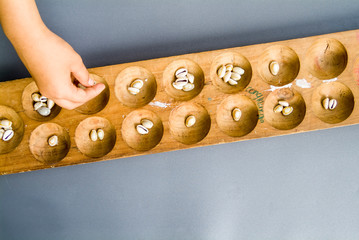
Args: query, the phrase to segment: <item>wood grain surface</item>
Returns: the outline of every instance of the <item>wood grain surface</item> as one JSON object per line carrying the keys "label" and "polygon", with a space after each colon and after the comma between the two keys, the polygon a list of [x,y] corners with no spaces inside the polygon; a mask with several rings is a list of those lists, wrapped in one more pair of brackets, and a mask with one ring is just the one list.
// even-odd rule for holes
{"label": "wood grain surface", "polygon": [[[0,156],[0,174],[4,175],[41,169],[93,162],[190,148],[239,141],[297,133],[350,125],[359,123],[359,109],[357,101],[359,94],[359,30],[354,30],[312,37],[269,43],[169,57],[89,69],[89,72],[100,76],[108,83],[110,94],[108,103],[103,110],[91,115],[86,115],[74,110],[61,110],[57,116],[47,122],[56,123],[67,131],[70,137],[70,148],[68,154],[60,161],[52,165],[43,163],[35,159],[30,151],[29,144],[30,136],[33,130],[45,122],[36,121],[26,116],[22,101],[22,94],[26,86],[32,82],[31,78],[21,79],[0,83],[0,104],[13,108],[23,120],[25,130],[23,139],[16,149]],[[300,63],[300,70],[294,81],[282,87],[289,88],[303,97],[306,108],[305,116],[298,126],[288,130],[279,130],[265,121],[264,110],[264,103],[267,97],[276,87],[270,85],[262,80],[258,71],[260,57],[267,48],[276,45],[282,45],[291,48],[298,55]],[[211,120],[210,130],[205,138],[199,142],[192,144],[183,144],[171,136],[169,128],[169,118],[171,111],[184,102],[169,96],[165,91],[165,87],[169,80],[163,77],[166,68],[176,61],[183,62],[184,58],[199,65],[204,74],[204,85],[200,93],[187,101],[202,105],[209,113]],[[313,69],[310,65],[313,58],[322,61],[323,56],[316,56],[318,50],[308,52],[312,59],[306,58],[306,54],[316,40],[330,38],[338,40],[345,48],[347,52],[347,63],[344,71],[330,67],[330,77],[340,72],[340,75],[328,81],[344,83],[351,91],[354,97],[354,108],[349,117],[338,123],[332,124],[320,120],[313,112],[312,92],[322,84],[327,84],[328,79],[318,79],[311,73]],[[217,109],[221,102],[234,94],[244,95],[251,99],[258,107],[258,121],[255,127],[249,134],[239,137],[232,137],[222,132],[218,126],[217,121]],[[115,80],[119,73],[128,67],[142,67],[151,72],[156,79],[157,91],[151,102],[143,107],[137,108],[129,107],[119,101],[115,93]],[[132,112],[139,109],[150,110],[159,116],[163,125],[163,135],[158,145],[148,151],[137,151],[127,145],[121,134],[122,122]],[[104,156],[97,158],[92,158],[80,152],[76,145],[75,132],[81,121],[94,116],[101,117],[109,120],[116,130],[116,141],[112,150]],[[252,71],[252,76],[249,83],[242,91],[234,93],[225,93],[212,83],[215,81],[211,72],[212,61],[218,63],[218,55],[231,52],[242,55],[249,61]],[[336,63],[339,69],[343,67],[343,61]],[[334,92],[340,98],[340,93],[334,89],[327,92]],[[6,143],[0,140],[1,148],[6,147]],[[332,49],[335,55],[336,49],[344,50],[340,46]],[[341,52],[335,61],[345,54]],[[337,107],[347,108],[339,103]],[[325,74],[321,72],[317,75],[321,77]],[[321,67],[321,61],[317,67]]]}

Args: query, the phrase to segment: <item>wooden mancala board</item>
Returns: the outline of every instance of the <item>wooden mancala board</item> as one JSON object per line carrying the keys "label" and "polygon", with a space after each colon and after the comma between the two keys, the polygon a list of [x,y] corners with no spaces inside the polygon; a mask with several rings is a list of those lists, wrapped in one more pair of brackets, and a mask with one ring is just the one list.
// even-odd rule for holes
{"label": "wooden mancala board", "polygon": [[[48,118],[42,116],[32,107],[36,103],[31,97],[38,89],[31,78],[17,80],[0,83],[0,120],[11,120],[14,136],[8,141],[0,140],[0,174],[7,174],[149,154],[252,139],[296,133],[355,124],[359,123],[359,108],[357,102],[359,95],[359,30],[355,30],[299,39],[190,54],[88,69],[96,82],[105,82],[107,87],[99,96],[75,110],[66,110],[54,105]],[[103,129],[103,139],[91,140],[91,130],[97,138],[98,129]],[[49,145],[49,138],[56,135],[58,140],[54,147]]]}

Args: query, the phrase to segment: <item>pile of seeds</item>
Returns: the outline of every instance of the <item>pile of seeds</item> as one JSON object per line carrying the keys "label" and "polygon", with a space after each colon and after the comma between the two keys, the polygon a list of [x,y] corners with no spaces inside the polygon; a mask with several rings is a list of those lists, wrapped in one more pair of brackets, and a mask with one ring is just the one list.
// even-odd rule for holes
{"label": "pile of seeds", "polygon": [[91,130],[89,135],[91,140],[95,142],[95,141],[100,140],[100,141],[104,139],[104,134],[105,134],[103,129],[100,128],[96,130],[94,129]]}
{"label": "pile of seeds", "polygon": [[269,69],[272,75],[276,76],[278,74],[280,66],[279,68],[279,66],[278,62],[274,61],[271,61],[269,65]]}
{"label": "pile of seeds", "polygon": [[193,74],[189,73],[187,69],[185,68],[179,68],[175,73],[176,80],[172,83],[172,86],[176,89],[178,90],[182,90],[186,92],[193,90],[195,86],[194,83],[194,78],[195,78]]}
{"label": "pile of seeds", "polygon": [[293,111],[293,107],[290,106],[288,102],[284,101],[278,101],[278,106],[277,104],[274,108],[274,112],[277,113],[281,113],[285,116],[286,116],[290,115]]}
{"label": "pile of seeds", "polygon": [[232,117],[234,121],[239,121],[241,117],[242,113],[240,109],[238,108],[234,108],[232,111]]}
{"label": "pile of seeds", "polygon": [[6,119],[2,119],[0,122],[0,139],[4,141],[9,141],[14,135],[14,131],[12,129],[12,122],[10,120]]}
{"label": "pile of seeds", "polygon": [[223,65],[218,69],[217,73],[218,77],[224,81],[226,83],[233,86],[233,85],[237,85],[239,80],[241,79],[241,77],[245,72],[245,70],[237,66],[233,66],[232,64],[225,64],[227,65]]}
{"label": "pile of seeds", "polygon": [[185,119],[185,123],[186,127],[191,127],[196,123],[196,119],[195,116],[191,115],[189,116]]}
{"label": "pile of seeds", "polygon": [[139,93],[141,88],[143,87],[144,83],[145,80],[146,83],[147,79],[146,78],[143,82],[143,80],[139,79],[137,79],[133,81],[132,82],[128,88],[129,93],[133,95],[135,95]]}
{"label": "pile of seeds", "polygon": [[150,129],[154,126],[153,122],[147,119],[142,119],[140,125],[139,123],[136,127],[137,132],[142,135],[148,134]]}
{"label": "pile of seeds", "polygon": [[36,92],[32,94],[31,97],[33,101],[33,106],[34,110],[38,112],[40,115],[45,117],[50,115],[51,114],[51,110],[54,106],[55,104],[53,100],[46,98],[48,97],[43,96],[38,92]]}
{"label": "pile of seeds", "polygon": [[335,99],[325,98],[322,102],[323,108],[326,110],[332,110],[336,108],[337,104],[337,100]]}
{"label": "pile of seeds", "polygon": [[58,145],[58,137],[57,135],[53,135],[49,137],[48,140],[48,145],[52,147],[53,147],[57,145]]}

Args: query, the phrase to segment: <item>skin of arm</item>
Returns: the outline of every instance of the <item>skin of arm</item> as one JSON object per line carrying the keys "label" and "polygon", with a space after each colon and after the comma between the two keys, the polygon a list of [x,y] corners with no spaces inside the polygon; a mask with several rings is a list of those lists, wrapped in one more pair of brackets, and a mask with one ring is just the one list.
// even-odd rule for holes
{"label": "skin of arm", "polygon": [[[14,47],[22,61],[36,82],[41,93],[45,96],[55,101],[56,104],[67,109],[73,109],[83,104],[101,93],[105,88],[104,84],[99,83],[94,85],[94,81],[89,78],[89,74],[81,58],[68,43],[52,32],[46,27],[41,18],[36,5],[35,0],[0,0],[0,22],[6,35]],[[75,86],[74,80],[76,80],[88,88],[82,89]]]}

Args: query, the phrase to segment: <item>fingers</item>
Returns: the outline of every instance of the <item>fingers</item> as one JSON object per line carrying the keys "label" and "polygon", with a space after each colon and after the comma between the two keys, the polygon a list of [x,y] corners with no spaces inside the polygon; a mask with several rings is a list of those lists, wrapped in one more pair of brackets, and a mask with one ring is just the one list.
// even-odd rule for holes
{"label": "fingers", "polygon": [[90,87],[94,85],[94,80],[89,77],[89,74],[87,69],[80,58],[78,63],[73,66],[72,65],[72,70],[71,72],[74,78],[85,87]]}

